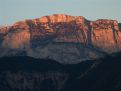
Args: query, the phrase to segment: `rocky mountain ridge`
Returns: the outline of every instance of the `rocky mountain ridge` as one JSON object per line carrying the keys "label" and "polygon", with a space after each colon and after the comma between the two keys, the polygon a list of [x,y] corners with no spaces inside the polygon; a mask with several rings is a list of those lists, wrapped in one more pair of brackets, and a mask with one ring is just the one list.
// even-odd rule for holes
{"label": "rocky mountain ridge", "polygon": [[0,54],[0,56],[14,55],[19,51],[24,51],[27,56],[31,56],[37,58],[47,58],[56,60],[60,62],[61,63],[77,63],[83,60],[95,58],[102,56],[108,53],[117,52],[121,50],[121,33],[120,29],[121,27],[119,22],[115,20],[100,19],[95,21],[90,21],[81,16],[73,16],[61,14],[53,14],[55,15],[45,16],[40,18],[22,21],[17,22],[10,27],[4,30],[0,28],[0,36],[1,34],[0,39],[1,39],[0,44],[1,45],[0,50],[4,51]]}

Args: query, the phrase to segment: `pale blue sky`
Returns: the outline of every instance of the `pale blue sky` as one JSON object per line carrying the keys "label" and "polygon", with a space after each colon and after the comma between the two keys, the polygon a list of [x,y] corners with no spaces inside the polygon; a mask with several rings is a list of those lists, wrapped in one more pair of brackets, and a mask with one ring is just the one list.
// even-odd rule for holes
{"label": "pale blue sky", "polygon": [[38,18],[45,15],[48,15],[60,13],[72,15],[79,16],[83,16],[90,20],[94,20],[102,18],[105,19],[103,18],[113,19],[117,19],[120,23],[121,21],[121,0],[0,0],[0,25],[3,24],[1,25],[5,24],[10,25],[17,21],[27,19]]}

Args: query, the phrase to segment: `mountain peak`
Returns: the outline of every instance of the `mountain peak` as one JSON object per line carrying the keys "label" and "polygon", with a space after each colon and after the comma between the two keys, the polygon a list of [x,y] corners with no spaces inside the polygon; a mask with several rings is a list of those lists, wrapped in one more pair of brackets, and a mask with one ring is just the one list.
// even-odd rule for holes
{"label": "mountain peak", "polygon": [[52,22],[50,23],[59,22],[69,22],[74,20],[78,18],[85,18],[81,16],[74,16],[63,14],[54,14],[52,15],[46,16],[39,18],[40,22],[46,23],[47,22]]}

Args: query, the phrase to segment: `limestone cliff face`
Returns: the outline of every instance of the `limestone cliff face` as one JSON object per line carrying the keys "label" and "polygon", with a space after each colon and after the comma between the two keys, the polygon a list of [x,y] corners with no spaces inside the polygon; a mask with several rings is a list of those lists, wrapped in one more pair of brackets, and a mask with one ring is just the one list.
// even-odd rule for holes
{"label": "limestone cliff face", "polygon": [[120,42],[121,44],[120,38],[121,40],[121,33],[119,29],[118,22],[114,20],[98,20],[94,22],[92,22],[92,43],[93,45],[98,47],[106,51],[106,52],[110,52],[119,51],[117,50],[121,49],[121,45]]}
{"label": "limestone cliff face", "polygon": [[[41,17],[41,18],[29,20],[21,21],[16,23],[8,29],[7,33],[2,37],[3,39],[1,44],[1,48],[6,49],[25,50],[27,53],[27,55],[39,58],[51,58],[56,60],[62,63],[76,63],[86,59],[93,58],[101,56],[105,53],[109,53],[116,52],[121,50],[121,34],[119,25],[117,21],[115,20],[111,20],[101,19],[94,21],[89,21],[83,17],[81,16],[73,16],[61,14],[53,14],[55,15]],[[0,35],[5,30],[1,30]]]}

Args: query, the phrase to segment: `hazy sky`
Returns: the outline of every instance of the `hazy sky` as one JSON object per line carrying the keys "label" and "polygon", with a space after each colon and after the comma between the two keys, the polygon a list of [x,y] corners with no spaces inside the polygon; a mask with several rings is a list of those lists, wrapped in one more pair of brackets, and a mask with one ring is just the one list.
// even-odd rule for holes
{"label": "hazy sky", "polygon": [[37,18],[42,17],[40,16],[55,14],[60,13],[73,15],[80,16],[78,15],[83,16],[90,20],[95,20],[101,18],[116,19],[121,22],[121,0],[0,0],[0,24],[5,24],[9,25],[12,24],[17,21],[26,19]]}

